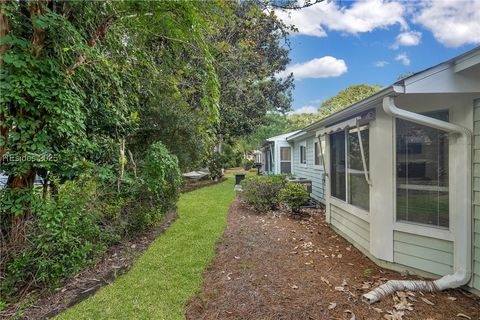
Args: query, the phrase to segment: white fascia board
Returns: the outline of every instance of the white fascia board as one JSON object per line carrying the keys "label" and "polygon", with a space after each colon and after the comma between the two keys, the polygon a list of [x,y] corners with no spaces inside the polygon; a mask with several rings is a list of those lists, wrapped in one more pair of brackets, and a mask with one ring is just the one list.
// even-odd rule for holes
{"label": "white fascia board", "polygon": [[460,72],[477,65],[480,65],[480,51],[476,51],[467,56],[462,58],[455,62],[454,71],[456,73]]}

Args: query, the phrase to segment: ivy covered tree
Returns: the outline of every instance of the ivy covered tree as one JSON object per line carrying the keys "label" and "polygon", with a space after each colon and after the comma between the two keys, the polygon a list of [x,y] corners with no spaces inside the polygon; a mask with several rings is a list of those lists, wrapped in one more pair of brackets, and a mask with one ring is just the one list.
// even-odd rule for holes
{"label": "ivy covered tree", "polygon": [[350,105],[363,99],[375,93],[381,89],[381,86],[375,85],[359,84],[361,85],[353,85],[341,91],[336,95],[324,101],[320,106],[319,111],[321,118],[323,118]]}

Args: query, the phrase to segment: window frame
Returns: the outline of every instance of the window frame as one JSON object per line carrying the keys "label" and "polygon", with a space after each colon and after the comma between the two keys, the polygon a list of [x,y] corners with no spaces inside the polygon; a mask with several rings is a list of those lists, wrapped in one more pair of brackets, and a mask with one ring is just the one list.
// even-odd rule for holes
{"label": "window frame", "polygon": [[[452,166],[450,154],[451,139],[448,140],[447,150],[448,154],[448,197],[449,201],[448,214],[448,219],[449,223],[448,227],[443,226],[398,219],[397,216],[397,180],[398,178],[396,173],[397,167],[397,131],[396,118],[393,118],[393,166],[395,172],[393,182],[394,189],[393,198],[394,200],[393,205],[394,211],[393,222],[396,230],[412,233],[424,234],[431,237],[436,238],[450,239],[453,240],[451,232],[452,230],[452,206],[451,191],[452,187],[451,176],[451,166]],[[436,109],[419,112],[419,114],[428,116],[430,114],[440,112],[447,112],[448,122],[451,122],[452,118],[452,110],[448,107],[443,109]]]}
{"label": "window frame", "polygon": [[[301,141],[299,145],[299,164],[302,166],[306,167],[307,165],[307,148],[306,141]],[[302,149],[303,147],[304,153],[303,155]]]}
{"label": "window frame", "polygon": [[[322,155],[322,150],[324,154],[324,152],[326,147],[326,141],[320,137],[321,143],[321,148],[320,145],[319,137],[315,137],[314,140],[313,148],[314,156],[314,164],[313,162],[314,169],[324,171],[324,155]],[[316,163],[317,157],[316,149],[318,148],[318,156],[319,162],[318,164]]]}
{"label": "window frame", "polygon": [[[361,130],[368,130],[369,141],[370,139],[370,126],[367,122],[367,124],[360,125],[357,127],[347,127],[342,130],[337,131],[336,133],[340,132],[344,132],[345,162],[345,200],[339,198],[335,196],[330,192],[330,198],[335,201],[333,202],[338,204],[342,204],[343,209],[350,212],[355,211],[357,216],[361,216],[362,220],[367,218],[369,213],[369,208],[368,210],[364,208],[351,203],[350,200],[350,191],[351,193],[349,182],[349,144],[348,140],[351,129]],[[369,202],[368,207],[370,208],[370,197],[371,193],[369,180],[364,175],[364,178],[367,183],[369,190]],[[369,149],[365,150],[362,139],[361,143],[365,153],[367,153],[370,157],[370,142],[369,145]],[[331,152],[329,155],[329,160],[330,166],[332,165]],[[329,185],[330,191],[332,187],[332,179],[330,178]],[[370,163],[367,169],[368,169],[368,177],[370,174]],[[330,150],[332,149],[331,140],[330,142]],[[348,210],[345,206],[349,206]]]}
{"label": "window frame", "polygon": [[[282,173],[282,163],[290,163],[290,173],[286,173],[289,174],[291,174],[293,170],[292,159],[293,154],[291,146],[280,146],[279,149],[279,162],[280,166],[279,170],[281,175]],[[282,150],[283,148],[291,150],[290,151],[290,160],[282,160]]]}

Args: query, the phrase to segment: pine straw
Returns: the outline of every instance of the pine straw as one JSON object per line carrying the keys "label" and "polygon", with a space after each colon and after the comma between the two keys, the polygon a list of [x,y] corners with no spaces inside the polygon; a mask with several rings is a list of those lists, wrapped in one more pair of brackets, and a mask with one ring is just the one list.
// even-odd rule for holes
{"label": "pine straw", "polygon": [[237,200],[230,209],[227,228],[222,239],[217,246],[217,256],[204,274],[203,292],[189,302],[186,308],[187,319],[375,319],[462,319],[463,315],[475,319],[480,319],[480,300],[463,290],[452,290],[434,294],[402,293],[370,306],[361,301],[361,295],[390,279],[418,279],[380,268],[349,243],[334,232],[325,222],[323,211],[318,209],[306,209],[303,216],[293,218],[280,212],[266,216],[257,214]]}

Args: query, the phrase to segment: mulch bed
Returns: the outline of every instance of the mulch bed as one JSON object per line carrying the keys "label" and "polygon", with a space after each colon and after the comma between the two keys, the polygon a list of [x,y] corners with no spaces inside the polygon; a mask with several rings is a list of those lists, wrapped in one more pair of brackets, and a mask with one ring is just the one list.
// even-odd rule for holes
{"label": "mulch bed", "polygon": [[0,319],[6,319],[13,318],[22,307],[22,303],[31,299],[34,300],[36,295],[40,294],[40,297],[32,304],[27,307],[22,314],[21,319],[47,319],[56,315],[69,307],[74,305],[94,294],[101,287],[114,281],[118,276],[127,272],[135,261],[149,245],[173,223],[177,217],[176,211],[170,211],[165,215],[164,220],[159,226],[133,239],[126,240],[109,248],[108,250],[95,265],[88,267],[83,270],[73,278],[66,281],[63,287],[57,289],[53,292],[32,292],[19,303],[0,313]]}
{"label": "mulch bed", "polygon": [[319,209],[305,209],[302,217],[296,218],[278,212],[268,215],[258,215],[238,199],[230,208],[227,229],[217,247],[217,255],[204,275],[203,292],[189,302],[186,307],[187,319],[355,319],[480,319],[480,299],[465,291],[458,289],[438,293],[400,292],[372,305],[363,302],[360,296],[389,279],[415,279],[379,267],[337,234],[326,224],[323,211]]}
{"label": "mulch bed", "polygon": [[183,193],[190,192],[198,189],[204,187],[224,182],[227,178],[223,177],[217,180],[217,181],[209,179],[207,180],[197,180],[187,181],[186,185],[181,189],[182,194]]}

